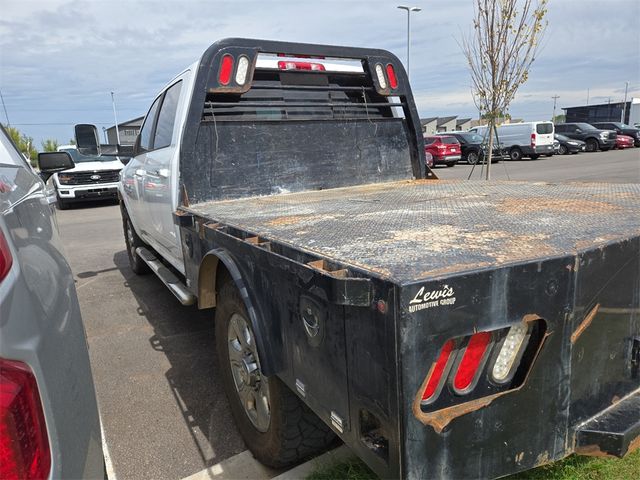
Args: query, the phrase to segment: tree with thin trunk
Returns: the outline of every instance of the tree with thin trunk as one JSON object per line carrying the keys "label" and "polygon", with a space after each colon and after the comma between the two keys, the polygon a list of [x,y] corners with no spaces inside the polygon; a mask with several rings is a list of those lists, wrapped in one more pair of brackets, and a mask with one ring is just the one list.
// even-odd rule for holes
{"label": "tree with thin trunk", "polygon": [[488,122],[488,146],[486,170],[486,180],[490,179],[490,170],[493,146],[496,133],[496,119],[507,111],[519,87],[527,81],[530,68],[536,56],[547,25],[545,18],[548,0],[475,0],[475,13],[472,32],[467,37],[462,39],[462,49],[470,69],[474,102]]}

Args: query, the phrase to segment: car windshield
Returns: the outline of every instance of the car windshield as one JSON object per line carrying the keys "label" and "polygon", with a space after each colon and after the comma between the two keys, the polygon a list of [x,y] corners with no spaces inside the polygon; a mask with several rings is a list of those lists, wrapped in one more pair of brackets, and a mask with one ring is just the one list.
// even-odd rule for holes
{"label": "car windshield", "polygon": [[441,141],[441,143],[446,144],[459,144],[459,142],[455,137],[449,136],[442,136],[444,137],[440,137]]}
{"label": "car windshield", "polygon": [[563,135],[557,134],[556,133],[555,137],[557,140],[562,141],[569,141],[569,138]]}
{"label": "car windshield", "polygon": [[592,130],[597,129],[591,125],[587,123],[576,123],[575,126],[583,130]]}
{"label": "car windshield", "polygon": [[69,153],[75,163],[90,162],[104,162],[111,161],[115,159],[114,157],[99,156],[89,155],[84,155],[79,153],[77,149],[70,148],[68,149],[60,149],[60,151]]}

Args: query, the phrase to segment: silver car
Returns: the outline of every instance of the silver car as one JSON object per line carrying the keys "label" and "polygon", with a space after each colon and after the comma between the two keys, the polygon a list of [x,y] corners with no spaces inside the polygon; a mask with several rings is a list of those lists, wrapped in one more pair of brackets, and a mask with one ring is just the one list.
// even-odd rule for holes
{"label": "silver car", "polygon": [[[86,341],[72,274],[61,250],[55,217],[46,199],[44,183],[29,166],[10,139],[6,131],[0,125],[0,479],[61,478],[105,478],[99,418]],[[58,164],[57,172],[66,167]]]}

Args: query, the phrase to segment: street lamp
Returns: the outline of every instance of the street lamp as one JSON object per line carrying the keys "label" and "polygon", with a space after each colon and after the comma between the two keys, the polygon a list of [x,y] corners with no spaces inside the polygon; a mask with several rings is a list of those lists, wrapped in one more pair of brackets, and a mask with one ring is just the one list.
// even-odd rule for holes
{"label": "street lamp", "polygon": [[407,6],[401,5],[396,8],[402,9],[407,11],[407,61],[406,59],[407,65],[407,73],[408,79],[410,76],[410,18],[411,12],[417,12],[421,11],[421,7],[411,6]]}
{"label": "street lamp", "polygon": [[119,146],[120,144],[119,128],[116,113],[116,107],[114,97],[114,93],[112,90],[111,94],[113,110],[114,115],[115,125],[117,143]]}

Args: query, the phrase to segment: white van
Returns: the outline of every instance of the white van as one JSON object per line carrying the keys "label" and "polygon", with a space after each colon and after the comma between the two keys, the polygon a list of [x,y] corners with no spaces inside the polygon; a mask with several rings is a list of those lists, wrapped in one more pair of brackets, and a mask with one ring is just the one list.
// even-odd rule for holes
{"label": "white van", "polygon": [[[553,148],[554,136],[554,126],[552,122],[529,122],[509,124],[504,124],[497,127],[497,133],[500,144],[502,143],[511,160],[520,160],[524,157],[528,157],[532,159],[536,159],[541,155],[552,156],[554,152]],[[479,126],[471,129],[470,131],[483,135],[487,128],[486,126]]]}

